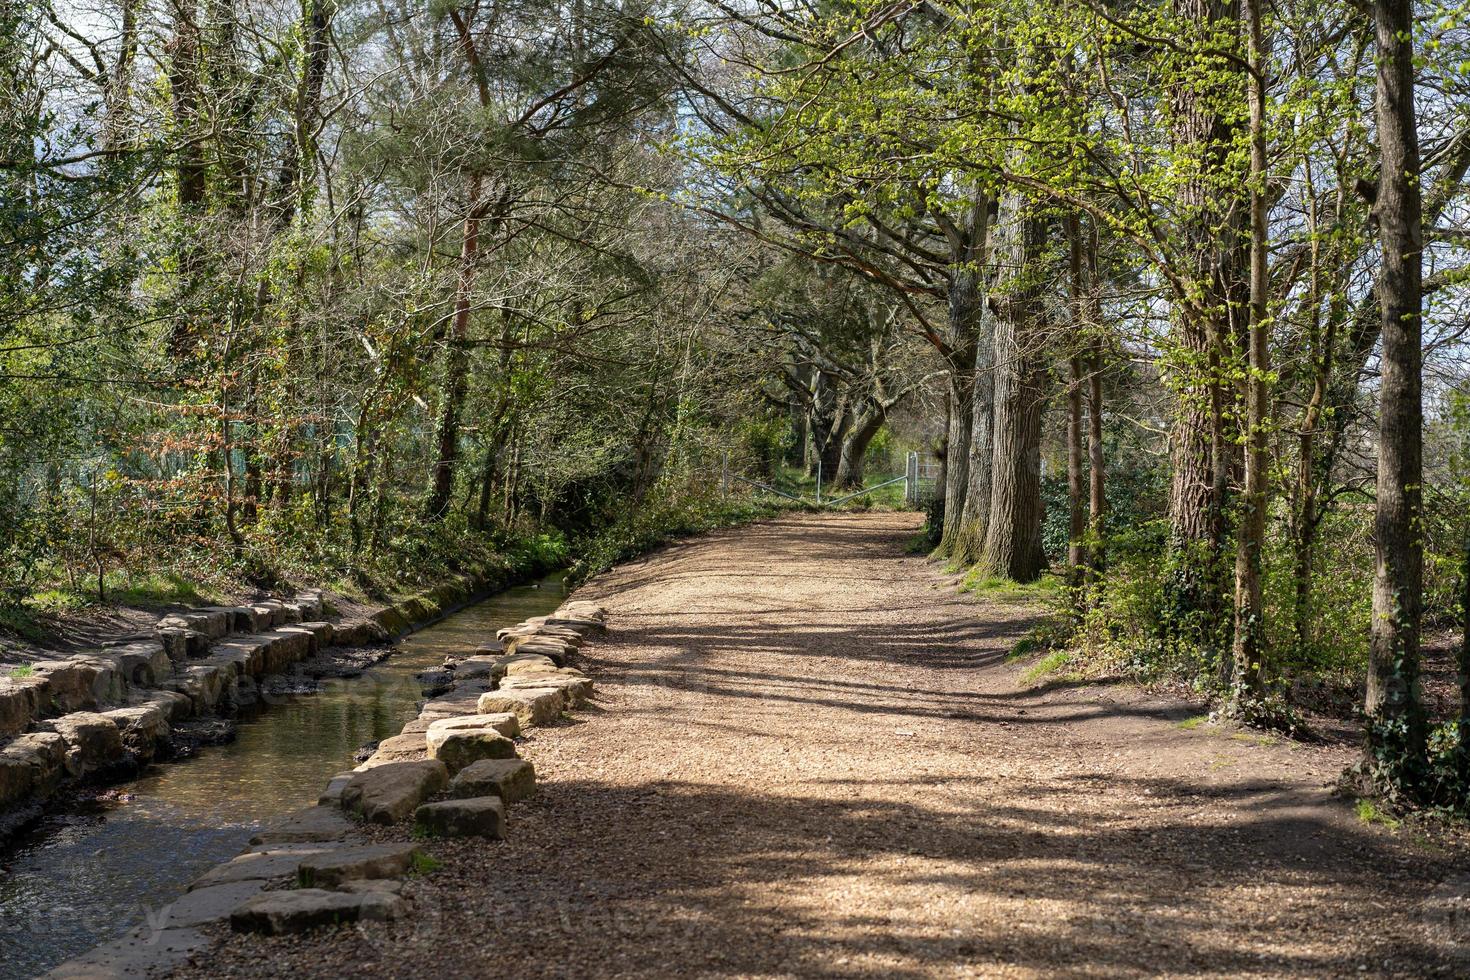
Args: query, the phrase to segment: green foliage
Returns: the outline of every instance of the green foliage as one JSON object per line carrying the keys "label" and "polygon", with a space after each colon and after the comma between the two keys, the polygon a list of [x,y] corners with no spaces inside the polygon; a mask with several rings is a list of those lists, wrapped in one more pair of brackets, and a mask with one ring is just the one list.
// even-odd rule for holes
{"label": "green foliage", "polygon": [[573,542],[572,550],[577,556],[568,577],[569,583],[581,582],[618,564],[678,538],[770,517],[788,508],[787,503],[741,496],[723,497],[714,493],[659,498],[648,502],[644,507],[606,528],[596,535]]}

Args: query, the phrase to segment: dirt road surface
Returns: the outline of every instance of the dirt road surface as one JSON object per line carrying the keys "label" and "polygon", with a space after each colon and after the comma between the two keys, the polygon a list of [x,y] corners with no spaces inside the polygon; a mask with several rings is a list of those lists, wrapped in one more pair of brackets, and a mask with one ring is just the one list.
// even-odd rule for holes
{"label": "dirt road surface", "polygon": [[228,936],[197,958],[194,975],[846,977],[1232,975],[1239,976],[1469,976],[1465,854],[1418,843],[1411,832],[1364,824],[1329,790],[1348,753],[1179,723],[1198,711],[1121,685],[1025,685],[1007,653],[1030,624],[1027,609],[964,597],[940,568],[905,549],[918,527],[913,514],[796,516],[718,533],[661,551],[594,581],[583,592],[607,602],[612,632],[588,648],[598,705],[527,742],[543,787],[537,797],[513,807],[507,841],[433,842],[444,867],[410,886],[426,913],[412,925],[272,940]]}

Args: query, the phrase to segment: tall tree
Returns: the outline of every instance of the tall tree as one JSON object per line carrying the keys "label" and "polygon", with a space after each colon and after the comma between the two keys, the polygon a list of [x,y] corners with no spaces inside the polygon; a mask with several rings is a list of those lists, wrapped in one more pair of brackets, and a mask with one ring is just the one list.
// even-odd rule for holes
{"label": "tall tree", "polygon": [[1373,614],[1365,710],[1369,720],[1369,761],[1387,760],[1410,768],[1422,765],[1427,731],[1418,687],[1423,570],[1422,442],[1423,438],[1422,370],[1423,250],[1421,167],[1415,105],[1414,20],[1411,0],[1376,0],[1371,7],[1377,54],[1375,98],[1380,164],[1374,211],[1382,252],[1382,273],[1378,284],[1382,342],[1374,543],[1376,559],[1372,596]]}

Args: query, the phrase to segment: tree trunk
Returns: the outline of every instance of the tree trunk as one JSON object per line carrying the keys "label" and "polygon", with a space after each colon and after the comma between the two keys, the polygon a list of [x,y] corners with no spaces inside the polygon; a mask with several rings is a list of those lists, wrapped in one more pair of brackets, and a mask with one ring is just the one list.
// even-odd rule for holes
{"label": "tree trunk", "polygon": [[[1226,586],[1222,550],[1228,535],[1228,498],[1238,470],[1239,451],[1225,424],[1232,390],[1224,380],[1233,351],[1234,325],[1240,317],[1239,226],[1245,210],[1237,200],[1244,173],[1237,172],[1231,154],[1237,122],[1222,108],[1236,103],[1235,83],[1215,82],[1216,71],[1203,80],[1191,74],[1171,92],[1174,152],[1199,168],[1179,189],[1181,251],[1188,262],[1184,277],[1195,295],[1175,297],[1176,342],[1180,355],[1173,369],[1180,402],[1172,439],[1173,478],[1170,497],[1171,547],[1175,568],[1169,591],[1175,629],[1183,629],[1196,642],[1216,647],[1220,623],[1228,623],[1223,604]],[[1238,30],[1238,3],[1219,0],[1174,0],[1174,12],[1192,40],[1211,45],[1220,29]],[[1232,662],[1222,654],[1218,662],[1225,671]]]}
{"label": "tree trunk", "polygon": [[951,557],[957,564],[971,563],[983,532],[983,518],[989,511],[990,402],[993,398],[990,343],[982,338],[985,324],[980,282],[989,247],[992,200],[978,191],[973,194],[971,210],[964,227],[952,230],[950,279],[947,314],[949,338],[949,396],[943,473],[944,481],[943,533],[936,553]]}
{"label": "tree trunk", "polygon": [[1423,239],[1420,164],[1414,104],[1413,21],[1411,0],[1379,0],[1373,5],[1377,44],[1376,108],[1382,171],[1376,206],[1382,250],[1380,289],[1382,343],[1375,536],[1376,568],[1373,590],[1370,660],[1365,709],[1369,722],[1369,760],[1375,759],[1375,749],[1403,753],[1401,761],[1411,766],[1421,763],[1425,752],[1426,726],[1418,688],[1423,551],[1422,538],[1422,261]]}
{"label": "tree trunk", "polygon": [[1074,354],[1069,360],[1069,376],[1067,394],[1067,467],[1069,512],[1068,581],[1074,590],[1083,584],[1087,562],[1086,534],[1088,521],[1084,471],[1083,400],[1084,372],[1081,356]]}
{"label": "tree trunk", "polygon": [[175,138],[180,142],[174,160],[178,215],[182,231],[179,237],[178,278],[175,292],[178,310],[170,335],[170,347],[175,356],[183,356],[193,336],[192,317],[188,310],[198,273],[199,249],[193,238],[206,196],[206,170],[201,139],[200,47],[195,0],[173,0],[172,9],[174,34],[168,44],[169,62],[168,68]]}
{"label": "tree trunk", "polygon": [[1461,573],[1461,642],[1459,647],[1457,665],[1460,701],[1460,708],[1457,723],[1457,749],[1456,764],[1462,787],[1470,784],[1470,524],[1467,524],[1464,539]]}
{"label": "tree trunk", "polygon": [[1245,0],[1244,9],[1248,39],[1248,57],[1253,70],[1250,81],[1250,259],[1245,481],[1237,539],[1233,647],[1235,700],[1240,707],[1261,694],[1264,671],[1265,648],[1264,607],[1261,581],[1268,495],[1268,428],[1271,406],[1268,386],[1270,322],[1268,304],[1269,277],[1266,187],[1267,167],[1265,73],[1269,59],[1263,34],[1261,0]]}
{"label": "tree trunk", "polygon": [[978,567],[986,573],[1026,583],[1037,579],[1046,566],[1041,536],[1042,512],[1040,477],[1041,435],[1049,371],[1046,356],[1040,348],[1044,334],[1043,313],[1037,264],[1041,259],[1049,222],[1018,201],[1013,210],[1012,244],[1008,268],[1014,279],[997,290],[995,309],[995,389],[991,506]]}
{"label": "tree trunk", "polygon": [[841,443],[838,464],[833,488],[860,489],[865,479],[864,467],[866,451],[884,424],[886,413],[880,404],[870,404],[862,413],[856,416],[853,422],[847,429]]}
{"label": "tree trunk", "polygon": [[1082,352],[1086,328],[1085,301],[1087,286],[1084,280],[1083,246],[1080,223],[1076,215],[1069,215],[1065,223],[1069,249],[1071,328],[1073,351],[1068,360],[1067,417],[1066,441],[1069,515],[1068,568],[1068,583],[1081,605],[1080,589],[1086,578],[1088,548],[1085,540],[1088,522],[1086,491],[1084,487],[1084,421],[1083,404],[1085,373]]}
{"label": "tree trunk", "polygon": [[467,341],[481,217],[480,213],[481,177],[475,174],[470,177],[468,189],[468,207],[463,226],[461,255],[455,307],[448,346],[439,418],[435,436],[436,455],[431,468],[429,490],[424,509],[425,515],[432,520],[442,519],[450,501],[458,455],[460,417],[467,388],[469,355]]}

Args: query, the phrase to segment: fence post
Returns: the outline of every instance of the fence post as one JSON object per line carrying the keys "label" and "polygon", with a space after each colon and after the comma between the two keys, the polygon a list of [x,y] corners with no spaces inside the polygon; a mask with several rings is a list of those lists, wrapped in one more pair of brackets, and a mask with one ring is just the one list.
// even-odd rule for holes
{"label": "fence post", "polygon": [[721,497],[728,497],[729,478],[728,474],[729,470],[729,453],[727,450],[722,457],[722,464],[720,484]]}
{"label": "fence post", "polygon": [[820,507],[821,501],[822,469],[822,462],[819,455],[816,470],[816,485],[815,494],[816,504]]}
{"label": "fence post", "polygon": [[912,451],[907,456],[906,461],[905,484],[905,499],[908,504],[912,505],[916,504],[918,495],[917,486],[917,453]]}

